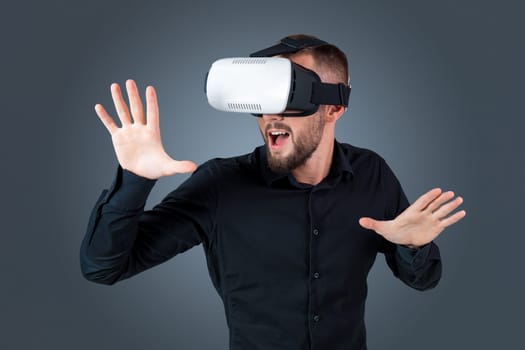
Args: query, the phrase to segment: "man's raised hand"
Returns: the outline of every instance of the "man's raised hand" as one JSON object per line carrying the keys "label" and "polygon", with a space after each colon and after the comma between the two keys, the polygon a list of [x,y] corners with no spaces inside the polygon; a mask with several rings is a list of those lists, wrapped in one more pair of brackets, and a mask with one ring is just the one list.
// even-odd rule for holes
{"label": "man's raised hand", "polygon": [[95,110],[98,116],[111,135],[114,148],[121,167],[137,175],[151,179],[157,179],[163,176],[169,176],[178,173],[187,173],[196,170],[196,164],[190,161],[177,161],[171,158],[165,151],[161,141],[159,122],[159,115],[157,99],[155,89],[151,86],[146,87],[146,98],[147,114],[145,119],[143,107],[136,84],[133,80],[126,80],[126,87],[130,104],[129,109],[122,95],[119,85],[114,82],[111,86],[111,93],[118,116],[121,122],[121,127],[117,126],[113,119],[100,104],[95,105]]}
{"label": "man's raised hand", "polygon": [[451,191],[444,192],[440,189],[436,188],[425,193],[393,220],[377,220],[367,217],[360,218],[359,224],[363,227],[374,231],[393,243],[411,246],[416,248],[426,244],[433,240],[447,227],[461,220],[466,214],[465,210],[461,210],[452,214],[463,202],[462,196],[454,198],[455,194]]}

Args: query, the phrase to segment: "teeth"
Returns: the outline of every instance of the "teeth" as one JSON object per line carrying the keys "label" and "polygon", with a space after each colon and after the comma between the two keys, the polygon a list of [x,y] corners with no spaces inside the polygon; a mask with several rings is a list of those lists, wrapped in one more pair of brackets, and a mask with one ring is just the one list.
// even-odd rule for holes
{"label": "teeth", "polygon": [[275,131],[277,132],[271,132],[270,134],[273,136],[285,135],[288,133],[280,131]]}

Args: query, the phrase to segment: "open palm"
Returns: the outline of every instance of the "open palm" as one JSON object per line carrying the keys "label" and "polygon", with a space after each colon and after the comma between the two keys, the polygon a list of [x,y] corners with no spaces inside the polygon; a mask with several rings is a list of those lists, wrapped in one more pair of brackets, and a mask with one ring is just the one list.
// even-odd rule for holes
{"label": "open palm", "polygon": [[196,167],[195,163],[188,161],[177,161],[171,158],[165,151],[161,141],[159,122],[159,114],[156,94],[152,85],[146,88],[147,115],[145,119],[143,107],[136,84],[133,80],[126,80],[126,87],[130,103],[130,110],[124,100],[119,85],[115,83],[111,85],[111,93],[117,113],[122,125],[118,127],[113,119],[107,112],[102,105],[96,104],[95,109],[96,113],[111,135],[114,148],[121,167],[137,175],[151,179],[156,179],[178,173],[185,173],[194,171]]}
{"label": "open palm", "polygon": [[467,214],[463,209],[449,216],[463,201],[462,197],[456,197],[453,201],[454,193],[451,191],[443,192],[437,188],[426,193],[420,197],[410,206],[393,220],[375,220],[371,218],[364,217],[359,220],[360,225],[364,227],[375,231],[389,241],[398,244],[406,245],[417,248],[430,242],[436,238],[445,228],[461,220]]}

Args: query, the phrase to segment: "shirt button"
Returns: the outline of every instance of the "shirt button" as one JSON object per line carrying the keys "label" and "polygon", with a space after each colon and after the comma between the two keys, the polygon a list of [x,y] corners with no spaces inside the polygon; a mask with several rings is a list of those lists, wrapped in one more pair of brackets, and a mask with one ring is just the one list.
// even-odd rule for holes
{"label": "shirt button", "polygon": [[318,322],[320,319],[319,315],[314,315],[313,318],[314,322]]}
{"label": "shirt button", "polygon": [[319,230],[318,229],[314,229],[313,232],[313,233],[316,237],[319,233]]}
{"label": "shirt button", "polygon": [[316,271],[313,275],[315,279],[316,277],[316,279],[320,277],[320,274],[317,272]]}

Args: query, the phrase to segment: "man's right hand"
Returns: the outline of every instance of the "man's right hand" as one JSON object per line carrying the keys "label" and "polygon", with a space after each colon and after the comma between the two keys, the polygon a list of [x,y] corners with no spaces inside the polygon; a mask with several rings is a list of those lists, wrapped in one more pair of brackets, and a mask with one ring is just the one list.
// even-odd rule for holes
{"label": "man's right hand", "polygon": [[122,124],[120,129],[101,104],[94,105],[96,113],[111,135],[116,154],[121,167],[139,176],[151,179],[157,179],[163,176],[169,176],[178,173],[187,173],[196,170],[196,164],[190,161],[177,161],[171,158],[165,151],[161,141],[159,122],[159,114],[156,94],[152,85],[146,88],[147,115],[144,119],[144,109],[134,80],[126,80],[126,87],[130,103],[131,113],[122,95],[119,85],[114,82],[111,86],[111,93],[117,113]]}

